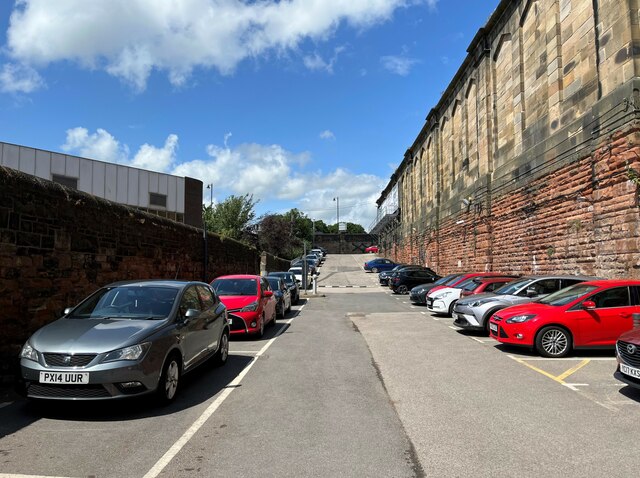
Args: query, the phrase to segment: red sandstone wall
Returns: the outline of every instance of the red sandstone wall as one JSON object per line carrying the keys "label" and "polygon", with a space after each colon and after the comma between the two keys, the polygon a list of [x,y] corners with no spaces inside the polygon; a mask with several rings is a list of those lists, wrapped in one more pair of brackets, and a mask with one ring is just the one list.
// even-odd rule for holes
{"label": "red sandstone wall", "polygon": [[426,230],[407,238],[385,254],[401,262],[421,262],[418,257],[426,257],[424,263],[443,274],[465,271],[481,271],[488,270],[520,274],[537,274],[556,273],[597,275],[608,278],[621,277],[640,278],[640,212],[638,198],[640,183],[640,125],[634,124],[604,141],[591,156],[575,159],[571,164],[521,187],[493,197],[490,214],[485,210],[479,212],[474,210],[442,220],[439,230]]}

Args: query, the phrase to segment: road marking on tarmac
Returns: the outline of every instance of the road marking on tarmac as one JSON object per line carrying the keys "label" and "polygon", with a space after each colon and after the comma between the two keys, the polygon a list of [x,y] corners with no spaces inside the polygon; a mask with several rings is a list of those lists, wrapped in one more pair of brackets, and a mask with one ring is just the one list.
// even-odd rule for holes
{"label": "road marking on tarmac", "polygon": [[[158,476],[198,431],[217,410],[231,393],[235,390],[258,360],[283,332],[287,328],[282,328],[274,337],[269,340],[256,354],[250,363],[239,373],[237,377],[226,386],[220,394],[205,410],[198,418],[142,478],[154,478]],[[294,317],[280,323],[290,324],[294,319]],[[300,311],[305,307],[306,303],[300,307]]]}
{"label": "road marking on tarmac", "polygon": [[508,357],[525,366],[557,382],[565,386],[571,388],[577,384],[568,385],[564,380],[588,364],[592,359],[584,359],[579,363],[557,376],[552,374],[533,365],[526,362],[529,359],[523,359],[512,355],[508,355]]}
{"label": "road marking on tarmac", "polygon": [[36,475],[14,474],[8,474],[0,473],[0,478],[69,478],[67,477],[58,477],[43,475]]}

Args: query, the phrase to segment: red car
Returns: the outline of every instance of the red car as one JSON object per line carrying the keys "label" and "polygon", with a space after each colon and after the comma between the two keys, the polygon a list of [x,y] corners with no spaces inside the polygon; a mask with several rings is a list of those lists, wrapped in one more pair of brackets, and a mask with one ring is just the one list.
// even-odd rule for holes
{"label": "red car", "polygon": [[461,297],[464,297],[485,292],[491,292],[516,279],[516,276],[506,276],[504,277],[478,277],[464,283],[459,285],[462,290]]}
{"label": "red car", "polygon": [[365,249],[365,253],[378,253],[379,251],[379,250],[378,246],[373,245],[375,246],[370,246]]}
{"label": "red car", "polygon": [[609,348],[614,346],[619,336],[633,327],[632,313],[640,313],[640,281],[618,280],[598,280],[581,283],[562,289],[543,298],[536,302],[512,306],[499,311],[490,318],[490,336],[502,343],[531,347],[545,357],[565,357],[575,348]]}
{"label": "red car", "polygon": [[255,275],[229,275],[220,277],[212,281],[211,285],[227,308],[231,334],[253,334],[259,338],[263,336],[265,325],[270,324],[274,325],[276,320],[276,300],[266,278]]}
{"label": "red car", "polygon": [[626,332],[618,338],[616,346],[616,356],[618,364],[614,377],[630,386],[640,389],[640,328],[635,328],[634,330]]}

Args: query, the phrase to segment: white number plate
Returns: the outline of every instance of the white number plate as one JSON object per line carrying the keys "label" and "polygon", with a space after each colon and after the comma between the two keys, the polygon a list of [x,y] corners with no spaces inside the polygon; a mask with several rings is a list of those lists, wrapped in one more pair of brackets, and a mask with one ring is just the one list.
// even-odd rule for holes
{"label": "white number plate", "polygon": [[497,324],[493,323],[490,323],[489,326],[491,331],[496,333],[498,332],[498,328]]}
{"label": "white number plate", "polygon": [[632,377],[639,378],[640,380],[640,369],[632,367],[629,366],[624,364],[620,364],[620,371],[623,373]]}
{"label": "white number plate", "polygon": [[89,384],[89,373],[69,372],[57,372],[40,372],[39,381],[41,383],[64,384]]}

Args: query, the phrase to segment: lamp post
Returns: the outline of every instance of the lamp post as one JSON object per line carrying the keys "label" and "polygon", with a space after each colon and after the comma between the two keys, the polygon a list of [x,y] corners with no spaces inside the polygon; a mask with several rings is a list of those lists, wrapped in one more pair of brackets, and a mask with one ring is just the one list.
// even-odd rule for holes
{"label": "lamp post", "polygon": [[211,208],[212,204],[213,184],[211,183],[207,185],[207,189],[211,190],[210,191],[210,206]]}
{"label": "lamp post", "polygon": [[340,231],[339,212],[339,197],[334,197],[332,200],[336,202],[337,214],[337,229],[339,245],[339,253],[341,253],[341,238]]}

